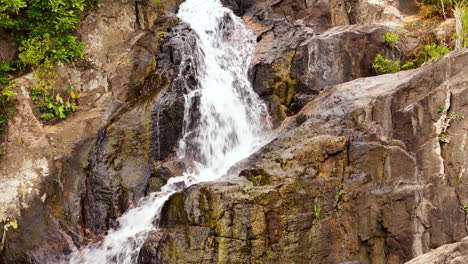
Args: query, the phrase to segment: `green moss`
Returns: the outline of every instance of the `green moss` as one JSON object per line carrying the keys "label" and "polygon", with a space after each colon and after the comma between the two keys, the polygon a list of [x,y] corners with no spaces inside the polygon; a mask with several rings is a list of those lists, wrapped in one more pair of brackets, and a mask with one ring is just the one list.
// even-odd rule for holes
{"label": "green moss", "polygon": [[225,233],[225,229],[223,227],[222,229],[220,224],[220,233],[218,248],[218,263],[222,264],[227,263],[227,256],[228,256]]}
{"label": "green moss", "polygon": [[274,103],[274,110],[273,115],[274,119],[280,121],[284,120],[287,116],[286,112],[288,108],[281,104],[281,101],[279,97],[273,94],[272,99]]}
{"label": "green moss", "polygon": [[272,184],[273,180],[271,175],[267,173],[264,169],[258,168],[254,169],[252,169],[245,171],[244,171],[240,174],[248,179],[248,180],[252,182],[254,186],[259,186],[268,185]]}
{"label": "green moss", "polygon": [[275,95],[279,98],[282,105],[289,107],[292,102],[293,97],[294,99],[297,83],[297,81],[291,77],[291,68],[293,59],[295,55],[295,51],[284,54],[284,58],[280,60],[273,66],[274,76],[274,81],[272,89],[273,89],[273,95]]}

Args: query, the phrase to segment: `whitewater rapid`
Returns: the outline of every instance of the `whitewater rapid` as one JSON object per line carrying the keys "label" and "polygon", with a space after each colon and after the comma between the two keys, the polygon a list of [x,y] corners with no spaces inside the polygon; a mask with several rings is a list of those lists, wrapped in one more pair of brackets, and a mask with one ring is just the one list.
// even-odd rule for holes
{"label": "whitewater rapid", "polygon": [[[135,208],[131,209],[118,219],[118,228],[110,230],[103,240],[73,253],[69,263],[73,264],[136,263],[141,248],[149,233],[157,228],[161,208],[171,195],[185,187],[201,182],[214,181],[222,177],[226,177],[229,169],[235,164],[251,154],[265,143],[271,128],[266,108],[258,96],[253,90],[248,78],[248,72],[255,43],[253,34],[248,30],[243,21],[222,5],[219,0],[186,0],[179,8],[178,16],[183,22],[187,23],[198,36],[197,44],[194,48],[193,59],[197,61],[199,66],[197,73],[198,86],[192,88],[187,87],[188,92],[185,96],[184,129],[177,153],[178,158],[192,161],[197,165],[195,170],[170,179],[160,192],[150,194],[139,202]],[[196,127],[191,126],[194,116],[198,118]],[[192,109],[199,111],[198,116],[191,113]]]}

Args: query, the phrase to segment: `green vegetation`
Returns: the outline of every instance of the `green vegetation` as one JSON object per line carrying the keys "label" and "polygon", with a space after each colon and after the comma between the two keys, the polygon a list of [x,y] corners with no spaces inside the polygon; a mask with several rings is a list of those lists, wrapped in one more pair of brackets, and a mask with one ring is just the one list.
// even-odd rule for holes
{"label": "green vegetation", "polygon": [[439,59],[447,53],[450,52],[450,49],[446,47],[440,46],[436,44],[432,44],[430,45],[426,45],[420,48],[420,49],[416,54],[415,64],[419,66],[427,62],[433,62]]}
{"label": "green vegetation", "polygon": [[314,212],[313,212],[316,219],[320,218],[321,214],[321,206],[320,202],[315,202],[314,205],[314,209],[313,207]]}
{"label": "green vegetation", "polygon": [[13,106],[12,98],[17,94],[11,90],[18,84],[9,81],[8,72],[15,69],[8,63],[1,63],[0,66],[0,137],[6,128],[8,121],[12,114],[12,110]]}
{"label": "green vegetation", "polygon": [[382,74],[395,73],[399,71],[400,69],[400,60],[394,61],[384,58],[381,54],[377,54],[373,62],[372,67],[376,73],[380,75]]}
{"label": "green vegetation", "polygon": [[421,66],[426,63],[430,63],[435,61],[439,59],[443,56],[450,51],[450,49],[446,47],[437,45],[438,44],[432,44],[430,45],[425,45],[419,48],[419,50],[414,54],[412,59],[407,61],[406,63],[401,66],[402,71],[403,70],[409,70],[417,68]]}
{"label": "green vegetation", "polygon": [[468,0],[424,0],[421,2],[427,6],[430,6],[434,8],[434,9],[445,17],[447,17],[448,13],[448,11],[460,6],[465,6],[465,8],[468,4]]}
{"label": "green vegetation", "polygon": [[468,0],[423,0],[423,5],[420,9],[419,13],[421,17],[429,19],[440,17],[446,18],[451,16],[452,12],[457,21],[456,34],[454,38],[456,41],[456,48],[459,49],[468,47]]}
{"label": "green vegetation", "polygon": [[[44,114],[40,117],[46,120],[53,118],[64,118],[70,113],[76,110],[76,97],[63,102],[59,94],[55,95],[53,91],[56,75],[54,66],[56,62],[69,63],[76,59],[83,59],[85,45],[77,39],[73,34],[86,5],[95,5],[98,0],[0,0],[0,29],[11,34],[14,38],[18,48],[18,57],[11,61],[0,63],[0,136],[6,127],[14,106],[12,97],[17,95],[11,90],[17,85],[9,81],[11,73],[17,75],[29,70],[35,70],[34,77],[36,84],[32,91],[34,101]],[[46,110],[45,105],[52,106]]]}
{"label": "green vegetation", "polygon": [[51,0],[47,1],[31,0],[2,0],[0,3],[0,27],[11,32],[19,45],[19,60],[17,63],[21,66],[37,66],[46,59],[67,63],[71,62],[73,58],[83,58],[84,44],[78,41],[76,37],[72,35],[85,7],[84,0]]}
{"label": "green vegetation", "polygon": [[387,32],[383,35],[382,39],[387,46],[392,47],[396,47],[400,40],[400,34],[395,32]]}
{"label": "green vegetation", "polygon": [[449,143],[450,139],[448,135],[448,129],[450,126],[452,121],[460,121],[464,119],[464,116],[458,114],[454,112],[447,114],[448,110],[449,109],[445,106],[440,106],[437,111],[439,115],[445,115],[441,128],[442,128],[442,132],[438,135],[438,140],[442,143]]}

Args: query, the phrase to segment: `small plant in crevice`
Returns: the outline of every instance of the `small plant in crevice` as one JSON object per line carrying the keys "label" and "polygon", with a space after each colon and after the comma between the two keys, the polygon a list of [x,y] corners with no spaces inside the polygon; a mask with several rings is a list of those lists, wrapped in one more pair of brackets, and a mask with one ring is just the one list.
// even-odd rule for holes
{"label": "small plant in crevice", "polygon": [[[466,214],[468,215],[468,201],[467,202],[463,202],[465,203],[461,206],[462,211]],[[468,219],[467,220],[468,222]]]}
{"label": "small plant in crevice", "polygon": [[320,202],[315,202],[313,208],[313,212],[316,219],[320,218],[321,214],[322,207],[321,206]]}
{"label": "small plant in crevice", "polygon": [[372,67],[377,74],[379,75],[384,74],[395,73],[399,71],[400,69],[400,61],[398,60],[394,61],[384,58],[381,54],[377,54],[373,61]]}
{"label": "small plant in crevice", "polygon": [[34,103],[38,106],[41,112],[40,118],[46,121],[58,118],[59,119],[64,119],[70,115],[71,113],[76,112],[78,108],[77,103],[76,96],[73,91],[69,91],[68,99],[67,97],[65,101],[59,94],[49,96],[42,90],[33,90],[32,93]]}
{"label": "small plant in crevice", "polygon": [[72,87],[68,91],[68,96],[64,99],[59,93],[55,94],[54,88],[57,75],[54,64],[53,64],[47,59],[39,66],[33,74],[33,77],[36,83],[31,90],[31,100],[38,106],[41,113],[40,118],[46,121],[54,119],[64,119],[72,113],[77,111],[78,108],[77,103],[77,97]]}
{"label": "small plant in crevice", "polygon": [[395,32],[387,32],[383,35],[382,39],[385,44],[390,47],[396,47],[400,40],[400,34]]}
{"label": "small plant in crevice", "polygon": [[438,140],[442,143],[448,143],[450,142],[450,138],[448,134],[448,130],[450,126],[453,121],[460,121],[464,119],[464,116],[458,114],[454,112],[447,114],[448,110],[448,107],[444,106],[440,106],[437,111],[439,115],[445,115],[444,119],[442,121],[441,128],[442,132],[438,135]]}

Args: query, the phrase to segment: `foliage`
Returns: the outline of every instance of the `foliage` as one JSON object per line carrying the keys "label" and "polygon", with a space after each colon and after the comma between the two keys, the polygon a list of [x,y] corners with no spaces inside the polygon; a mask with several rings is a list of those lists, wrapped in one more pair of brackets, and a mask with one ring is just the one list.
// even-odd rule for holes
{"label": "foliage", "polygon": [[401,66],[401,69],[404,70],[408,70],[415,69],[416,67],[415,63],[412,61],[408,61],[410,62],[407,62]]}
{"label": "foliage", "polygon": [[442,143],[449,143],[449,139],[445,133],[440,133],[438,136],[438,140]]}
{"label": "foliage", "polygon": [[25,65],[30,65],[32,66],[39,65],[46,57],[53,61],[60,61],[66,63],[70,62],[74,58],[82,58],[85,46],[72,35],[83,11],[85,6],[85,0],[50,0],[46,1],[34,0],[2,0],[0,3],[0,27],[12,32],[20,46],[20,52],[19,59]]}
{"label": "foliage", "polygon": [[400,60],[394,61],[384,58],[381,54],[377,54],[373,62],[372,67],[376,73],[380,75],[382,74],[395,73],[399,71],[400,69]]}
{"label": "foliage", "polygon": [[69,95],[66,101],[58,94],[54,96],[50,96],[43,90],[35,89],[32,91],[33,97],[33,101],[38,105],[41,112],[41,119],[48,121],[57,118],[61,119],[65,119],[69,115],[77,110],[77,100],[76,96],[72,90],[69,91]]}
{"label": "foliage", "polygon": [[464,119],[464,116],[458,114],[454,112],[450,112],[448,115],[448,107],[444,106],[440,106],[437,111],[439,115],[441,115],[445,118],[442,120],[442,124],[441,127],[442,131],[438,136],[438,140],[443,143],[449,143],[450,139],[450,138],[447,133],[452,121],[460,121]]}
{"label": "foliage", "polygon": [[428,62],[433,62],[439,59],[444,55],[450,51],[450,49],[446,47],[437,45],[438,44],[432,44],[430,45],[426,45],[421,48],[420,49],[416,54],[416,58],[415,61],[418,66],[420,66],[425,63]]}
{"label": "foliage", "polygon": [[390,47],[394,47],[399,43],[400,39],[400,34],[395,32],[387,32],[383,35],[382,39],[386,45]]}
{"label": "foliage", "polygon": [[153,0],[151,1],[155,2],[158,7],[161,7],[162,5],[162,4],[161,0]]}
{"label": "foliage", "polygon": [[8,121],[11,116],[13,104],[12,99],[16,94],[12,89],[16,87],[17,84],[9,81],[8,76],[8,72],[14,70],[13,66],[9,63],[0,63],[0,136],[2,135],[8,123]]}
{"label": "foliage", "polygon": [[54,95],[55,80],[57,76],[54,65],[46,58],[43,63],[39,66],[33,74],[36,83],[31,92],[32,100],[39,108],[42,114],[40,118],[46,121],[51,120],[56,118],[63,119],[77,110],[77,98],[72,88],[69,91],[69,95],[66,101],[58,94]]}
{"label": "foliage", "polygon": [[55,80],[57,76],[56,72],[55,71],[55,66],[47,59],[45,59],[44,63],[38,66],[33,74],[34,80],[35,78],[36,83],[32,90],[40,90],[46,92],[53,89],[55,85]]}
{"label": "foliage", "polygon": [[314,213],[315,218],[320,218],[321,214],[321,206],[320,202],[316,202],[315,204],[314,202],[314,209],[313,207]]}
{"label": "foliage", "polygon": [[12,61],[0,64],[0,135],[5,129],[12,112],[13,102],[12,97],[17,95],[11,90],[17,85],[9,81],[9,73],[33,67],[36,71],[32,74],[37,84],[32,88],[32,97],[43,113],[41,118],[46,119],[57,118],[64,118],[72,112],[76,111],[76,97],[65,101],[58,94],[54,96],[53,91],[56,75],[54,65],[57,62],[69,63],[74,59],[83,59],[84,44],[72,35],[84,9],[86,4],[96,4],[98,0],[0,0],[0,28],[14,36],[19,48],[18,58]]}

